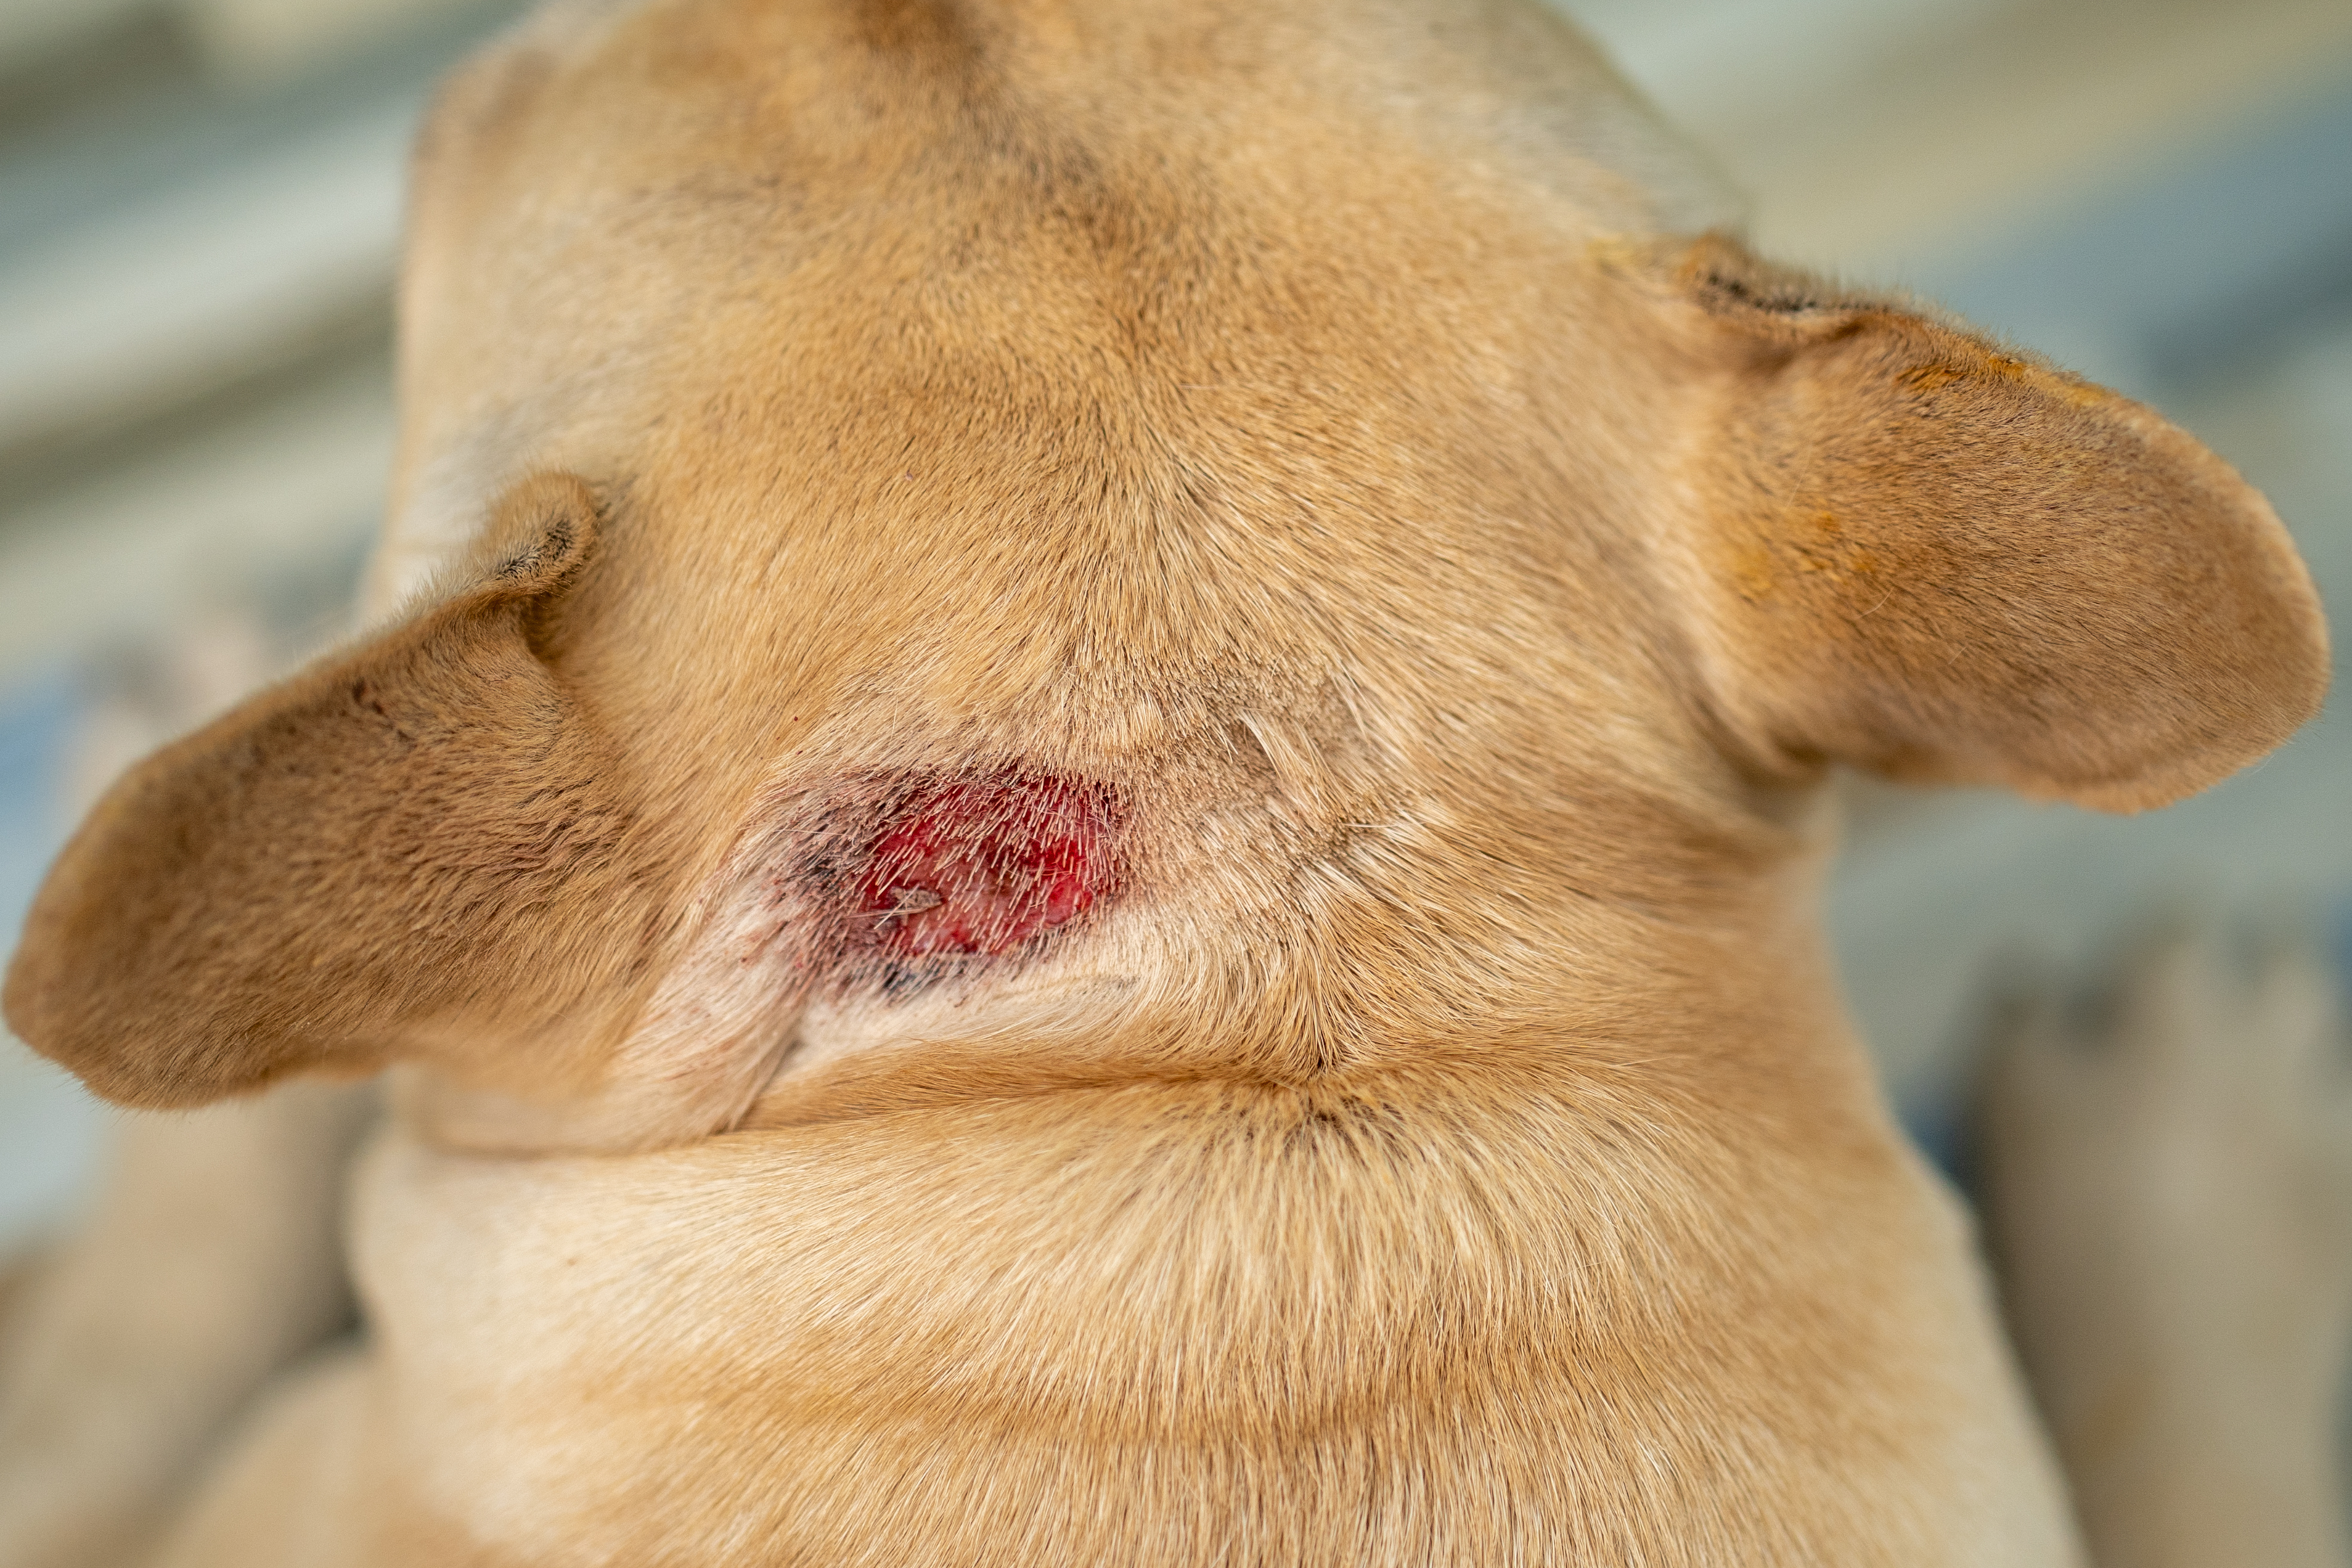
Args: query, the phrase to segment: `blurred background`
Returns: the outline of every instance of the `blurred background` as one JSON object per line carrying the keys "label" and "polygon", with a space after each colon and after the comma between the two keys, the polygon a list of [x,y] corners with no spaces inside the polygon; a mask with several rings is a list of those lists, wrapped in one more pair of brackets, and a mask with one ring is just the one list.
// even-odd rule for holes
{"label": "blurred background", "polygon": [[[0,944],[10,943],[39,874],[90,790],[146,749],[337,632],[380,501],[393,434],[387,334],[404,145],[436,74],[521,8],[507,0],[0,0]],[[1915,289],[2158,406],[2210,442],[2271,493],[2339,613],[2352,604],[2352,5],[2344,0],[1560,0],[1753,197],[1757,241],[1784,258]],[[2315,912],[2352,957],[2352,724],[2336,716],[2210,795],[2152,817],[2118,821],[1989,795],[1855,788],[1853,836],[1832,889],[1832,918],[1852,997],[1906,1118],[1930,1147],[1948,1152],[1980,983],[2016,954],[2063,964],[2170,903]],[[70,1215],[103,1137],[106,1113],[13,1041],[0,1040],[0,1247]]]}

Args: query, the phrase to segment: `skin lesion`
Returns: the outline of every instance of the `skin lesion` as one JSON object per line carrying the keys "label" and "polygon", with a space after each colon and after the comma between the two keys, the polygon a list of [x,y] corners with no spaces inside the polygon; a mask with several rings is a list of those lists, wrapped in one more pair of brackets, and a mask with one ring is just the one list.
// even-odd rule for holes
{"label": "skin lesion", "polygon": [[1118,812],[1110,792],[1098,784],[1051,775],[1010,771],[982,778],[937,780],[916,784],[886,816],[851,890],[853,927],[863,941],[896,958],[1007,954],[1085,915],[1117,889],[1113,846]]}

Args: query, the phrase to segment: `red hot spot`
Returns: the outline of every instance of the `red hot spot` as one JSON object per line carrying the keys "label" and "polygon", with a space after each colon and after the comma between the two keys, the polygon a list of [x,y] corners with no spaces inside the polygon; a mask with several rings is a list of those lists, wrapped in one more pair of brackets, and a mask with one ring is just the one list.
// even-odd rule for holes
{"label": "red hot spot", "polygon": [[923,785],[903,802],[879,831],[856,889],[856,910],[877,944],[901,955],[1002,954],[1087,910],[1111,886],[1108,843],[1111,816],[1107,792],[1095,785],[1050,775],[1009,774],[981,780]]}

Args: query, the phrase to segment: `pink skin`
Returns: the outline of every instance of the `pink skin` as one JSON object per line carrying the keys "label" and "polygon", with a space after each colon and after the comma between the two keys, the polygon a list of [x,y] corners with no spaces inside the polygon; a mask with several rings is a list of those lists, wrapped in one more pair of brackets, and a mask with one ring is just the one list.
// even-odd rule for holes
{"label": "pink skin", "polygon": [[1099,790],[1082,783],[1050,776],[1006,773],[990,779],[929,784],[909,797],[877,836],[856,889],[856,910],[870,921],[875,942],[898,955],[1003,954],[1087,911],[1109,887],[1107,811]]}

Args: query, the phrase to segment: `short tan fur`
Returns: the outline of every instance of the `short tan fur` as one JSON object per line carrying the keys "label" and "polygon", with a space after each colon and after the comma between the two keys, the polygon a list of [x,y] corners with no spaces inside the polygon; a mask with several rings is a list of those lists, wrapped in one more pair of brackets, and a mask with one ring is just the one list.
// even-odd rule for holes
{"label": "short tan fur", "polygon": [[[2316,708],[2327,654],[2311,584],[2263,499],[2157,415],[1915,307],[1770,268],[1720,234],[1711,185],[1568,28],[1517,3],[659,0],[554,7],[451,83],[421,149],[402,319],[403,458],[376,587],[385,628],[147,762],[99,807],[42,893],[5,991],[11,1026],[126,1103],[189,1106],[304,1071],[396,1071],[396,1112],[362,1167],[354,1226],[369,1344],[286,1393],[179,1527],[170,1563],[2066,1563],[2076,1549],[1955,1205],[1894,1131],[1836,999],[1812,914],[1832,762],[2137,810],[2180,796],[2267,752]],[[1075,779],[1111,805],[1100,900],[1009,952],[894,954],[846,888],[920,780]]]}

